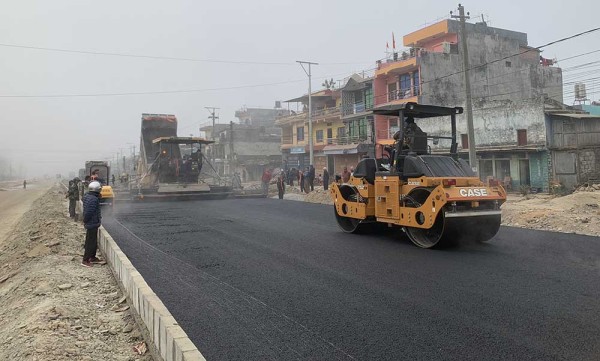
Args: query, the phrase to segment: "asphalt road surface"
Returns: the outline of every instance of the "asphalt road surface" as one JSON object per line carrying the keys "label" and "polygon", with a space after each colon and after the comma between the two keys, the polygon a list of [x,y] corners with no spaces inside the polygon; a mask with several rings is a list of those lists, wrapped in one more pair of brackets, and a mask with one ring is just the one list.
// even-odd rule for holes
{"label": "asphalt road surface", "polygon": [[208,360],[589,360],[600,360],[600,238],[503,227],[495,238],[488,243],[443,250],[425,250],[415,247],[399,231],[376,235],[347,235],[338,230],[331,206],[272,199],[228,199],[211,201],[163,202],[123,205],[113,219],[104,219],[105,226]]}

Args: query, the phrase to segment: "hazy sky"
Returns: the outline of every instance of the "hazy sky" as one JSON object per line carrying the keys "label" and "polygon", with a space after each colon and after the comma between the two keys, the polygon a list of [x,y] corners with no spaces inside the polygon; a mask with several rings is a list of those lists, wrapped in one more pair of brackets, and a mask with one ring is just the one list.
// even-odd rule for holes
{"label": "hazy sky", "polygon": [[[220,122],[235,120],[234,111],[244,106],[273,108],[275,100],[286,100],[307,92],[307,77],[295,60],[307,60],[322,63],[313,70],[313,89],[318,88],[325,78],[341,79],[358,70],[373,68],[376,59],[384,57],[385,45],[393,31],[400,47],[403,35],[445,16],[458,5],[456,1],[290,1],[286,0],[222,1],[145,1],[31,0],[8,1],[0,0],[0,44],[154,56],[286,64],[235,64],[223,62],[190,62],[55,52],[0,46],[0,154],[26,166],[30,176],[78,171],[86,160],[112,158],[120,149],[127,150],[134,144],[139,147],[140,113],[172,113],[179,118],[179,135],[198,134],[198,126],[208,122],[206,106],[220,107]],[[463,3],[472,15],[485,13],[491,26],[526,32],[530,45],[535,46],[599,26],[600,1],[516,1],[510,0]],[[548,47],[543,56],[559,59],[600,49],[600,32]],[[117,93],[174,91],[178,90],[205,90],[199,92],[142,95],[55,97],[5,97],[19,95],[85,95]],[[560,63],[563,68],[599,60],[599,52]],[[214,90],[254,85],[246,88]]]}

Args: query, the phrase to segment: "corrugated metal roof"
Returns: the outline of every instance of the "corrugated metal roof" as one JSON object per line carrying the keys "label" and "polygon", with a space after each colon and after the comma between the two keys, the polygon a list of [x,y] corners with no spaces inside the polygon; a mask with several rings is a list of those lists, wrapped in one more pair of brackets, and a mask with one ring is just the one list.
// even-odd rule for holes
{"label": "corrugated metal roof", "polygon": [[600,119],[600,116],[584,113],[553,113],[555,114],[551,114],[551,116],[555,116],[562,117],[577,119],[587,119],[591,120],[596,119]]}

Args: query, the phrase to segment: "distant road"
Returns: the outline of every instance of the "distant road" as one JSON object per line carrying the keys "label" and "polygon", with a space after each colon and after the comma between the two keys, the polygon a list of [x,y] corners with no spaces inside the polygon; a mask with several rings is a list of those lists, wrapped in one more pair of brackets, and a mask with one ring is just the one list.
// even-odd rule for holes
{"label": "distant road", "polygon": [[599,360],[600,353],[600,238],[502,227],[498,236],[489,243],[448,250],[425,250],[414,247],[399,231],[378,235],[347,235],[338,230],[331,206],[270,199],[228,199],[220,201],[161,202],[124,205],[113,220],[104,218],[105,226],[208,360],[575,360]]}
{"label": "distant road", "polygon": [[32,203],[48,191],[53,183],[45,181],[44,182],[28,184],[27,189],[23,189],[22,183],[14,182],[2,182],[0,185],[0,209],[0,243],[4,242],[5,239],[24,213],[31,207]]}

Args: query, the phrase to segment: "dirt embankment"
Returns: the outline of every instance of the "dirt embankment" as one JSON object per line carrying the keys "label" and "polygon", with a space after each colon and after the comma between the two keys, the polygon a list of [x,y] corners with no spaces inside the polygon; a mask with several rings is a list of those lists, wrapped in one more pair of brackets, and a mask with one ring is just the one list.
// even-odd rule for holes
{"label": "dirt embankment", "polygon": [[150,354],[138,355],[132,348],[143,342],[141,334],[124,300],[108,265],[85,268],[80,265],[83,251],[84,231],[82,225],[68,218],[67,206],[63,191],[56,186],[35,202],[30,210],[26,212],[12,232],[0,245],[0,360],[151,360]]}

